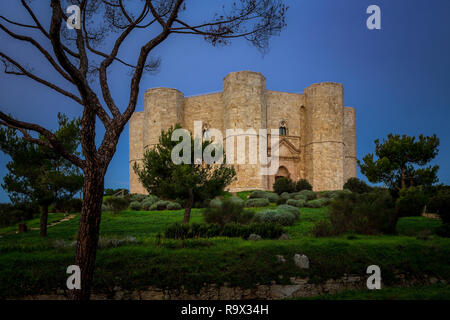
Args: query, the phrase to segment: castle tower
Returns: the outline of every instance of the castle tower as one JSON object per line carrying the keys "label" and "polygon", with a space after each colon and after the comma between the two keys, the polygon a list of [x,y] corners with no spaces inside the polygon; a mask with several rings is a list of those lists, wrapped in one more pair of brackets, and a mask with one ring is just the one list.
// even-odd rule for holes
{"label": "castle tower", "polygon": [[[254,129],[257,136],[259,133],[259,129],[266,128],[267,120],[267,108],[265,96],[266,86],[266,81],[264,76],[260,73],[247,71],[229,73],[223,80],[223,88],[222,97],[224,109],[224,129]],[[245,165],[237,164],[234,166],[237,173],[237,180],[229,187],[238,191],[239,187],[245,185],[246,187],[241,189],[263,189],[267,188],[266,177],[259,174],[259,155],[257,152],[257,164],[249,164],[249,147],[248,142],[251,138],[245,138],[247,145],[245,159]],[[237,159],[237,151],[236,149],[237,137],[227,137],[225,133],[225,146],[228,139],[235,139],[234,159]],[[231,151],[225,149],[227,157],[231,155]]]}
{"label": "castle tower", "polygon": [[145,124],[144,125],[144,149],[158,144],[161,131],[170,128],[178,123],[183,125],[184,117],[184,95],[179,90],[168,88],[154,88],[146,91],[144,101]]}
{"label": "castle tower", "polygon": [[344,107],[344,144],[345,142],[344,151],[344,183],[350,178],[357,176],[356,159],[356,112],[354,108],[348,107]]}
{"label": "castle tower", "polygon": [[344,151],[343,130],[344,108],[344,94],[343,85],[336,83],[327,82],[312,85],[305,89],[306,102],[307,106],[308,132],[306,139],[305,154],[305,168],[306,178],[313,186],[315,191],[342,189],[344,176]]}

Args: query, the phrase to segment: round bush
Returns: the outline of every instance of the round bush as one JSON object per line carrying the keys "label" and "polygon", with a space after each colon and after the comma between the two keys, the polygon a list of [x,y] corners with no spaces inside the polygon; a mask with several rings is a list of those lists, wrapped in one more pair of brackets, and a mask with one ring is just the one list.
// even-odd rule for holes
{"label": "round bush", "polygon": [[399,193],[399,197],[396,201],[396,208],[398,213],[400,217],[413,216],[420,216],[422,213],[425,206],[427,202],[427,198],[422,189],[418,187],[411,187],[409,188],[405,188],[401,189]]}
{"label": "round bush", "polygon": [[343,188],[359,194],[366,193],[371,191],[371,187],[369,186],[363,181],[355,177],[352,177],[351,179],[350,177],[344,185]]}
{"label": "round bush", "polygon": [[305,179],[301,179],[297,181],[295,185],[295,190],[298,192],[304,190],[312,190],[312,185]]}
{"label": "round bush", "polygon": [[131,194],[130,197],[130,201],[133,202],[138,201],[136,202],[141,202],[147,198],[147,195],[141,194]]}
{"label": "round bush", "polygon": [[313,191],[309,190],[304,190],[297,193],[299,196],[304,197],[307,201],[316,199],[317,198],[317,194]]}
{"label": "round bush", "polygon": [[117,213],[124,210],[128,208],[129,203],[127,199],[123,197],[115,196],[110,196],[105,198],[103,202],[105,206],[106,205],[108,209],[115,213]]}
{"label": "round bush", "polygon": [[293,196],[293,195],[287,192],[284,192],[279,196],[283,199],[288,200],[292,198]]}
{"label": "round bush", "polygon": [[303,194],[298,193],[294,193],[292,199],[299,200],[307,201],[308,200],[306,196]]}
{"label": "round bush", "polygon": [[282,212],[287,212],[294,215],[297,218],[295,219],[299,219],[300,217],[300,210],[296,207],[291,205],[285,204],[277,206],[276,210],[281,213]]}
{"label": "round bush", "polygon": [[149,209],[150,211],[159,210],[165,210],[170,202],[165,200],[158,200],[158,201],[152,204]]}
{"label": "round bush", "polygon": [[239,197],[233,196],[229,198],[228,197],[228,201],[232,202],[234,204],[243,208],[245,205],[245,201]]}
{"label": "round bush", "polygon": [[326,198],[319,198],[321,199],[311,200],[306,202],[305,205],[306,207],[311,208],[320,208],[325,206],[329,204],[329,200]]}
{"label": "round bush", "polygon": [[295,191],[295,186],[294,182],[290,179],[283,177],[276,179],[273,185],[273,189],[277,194],[281,194],[284,192],[288,192],[290,193]]}
{"label": "round bush", "polygon": [[249,207],[264,207],[269,206],[269,200],[266,198],[256,198],[254,199],[248,199],[246,202],[246,206]]}
{"label": "round bush", "polygon": [[267,198],[268,196],[266,192],[261,190],[256,190],[251,192],[248,198],[250,199],[259,198]]}
{"label": "round bush", "polygon": [[220,202],[220,205],[207,207],[203,212],[204,219],[207,223],[211,223],[216,224],[222,226],[228,223],[232,223],[249,221],[252,217],[252,212],[249,217],[249,215],[243,213],[243,206],[244,204],[242,199],[236,199],[236,197],[231,197]]}
{"label": "round bush", "polygon": [[130,206],[129,206],[131,210],[133,210],[137,211],[141,210],[141,206],[142,207],[140,202],[136,201],[132,201],[130,204]]}
{"label": "round bush", "polygon": [[278,210],[269,209],[265,210],[262,210],[254,214],[254,221],[260,223],[271,223],[275,222],[275,217],[278,213]]}
{"label": "round bush", "polygon": [[439,215],[444,224],[450,224],[450,190],[448,189],[443,189],[441,190],[440,190],[430,199],[428,207],[428,211],[436,213]]}
{"label": "round bush", "polygon": [[212,199],[209,203],[209,207],[216,208],[220,208],[222,205],[222,200],[218,198],[214,198],[216,199]]}
{"label": "round bush", "polygon": [[147,211],[151,210],[150,208],[154,203],[158,201],[158,198],[156,196],[150,195],[149,194],[141,203],[141,210],[143,210]]}
{"label": "round bush", "polygon": [[178,210],[182,209],[181,205],[179,203],[175,202],[169,202],[166,207],[168,211],[169,210]]}
{"label": "round bush", "polygon": [[283,226],[292,226],[295,222],[296,219],[294,215],[288,212],[279,212],[274,216],[274,220],[277,224],[278,223]]}
{"label": "round bush", "polygon": [[325,191],[323,194],[323,195],[325,198],[334,199],[340,196],[341,195],[349,195],[353,193],[351,191],[347,189],[342,189],[344,190]]}
{"label": "round bush", "polygon": [[300,200],[290,199],[288,200],[287,200],[286,204],[291,206],[298,207],[298,208],[305,207],[305,205],[306,201],[304,200]]}
{"label": "round bush", "polygon": [[270,203],[277,203],[280,198],[281,197],[277,194],[272,192],[267,192],[266,194],[268,199]]}

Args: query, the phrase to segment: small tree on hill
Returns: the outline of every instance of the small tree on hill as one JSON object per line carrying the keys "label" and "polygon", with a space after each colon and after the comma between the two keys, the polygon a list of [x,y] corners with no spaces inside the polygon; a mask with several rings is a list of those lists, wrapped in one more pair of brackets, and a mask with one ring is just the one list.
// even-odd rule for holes
{"label": "small tree on hill", "polygon": [[366,193],[371,191],[371,187],[368,185],[363,181],[355,177],[351,177],[353,178],[349,178],[345,183],[343,187],[343,189],[347,189],[353,192],[360,193],[358,194]]}
{"label": "small tree on hill", "polygon": [[[83,184],[83,177],[79,169],[69,161],[45,146],[41,146],[20,138],[15,130],[10,128],[0,128],[0,149],[11,157],[11,161],[7,165],[8,172],[5,176],[2,186],[9,194],[13,203],[28,201],[36,203],[40,208],[41,213],[40,228],[41,236],[47,236],[47,229],[48,209],[49,205],[56,201],[71,199],[81,188]],[[75,153],[80,143],[80,119],[69,121],[65,115],[58,114],[59,129],[54,134],[69,152]]]}
{"label": "small tree on hill", "polygon": [[305,179],[299,179],[295,184],[295,191],[299,192],[305,190],[311,190],[313,189],[311,184]]}
{"label": "small tree on hill", "polygon": [[290,193],[295,191],[295,187],[296,187],[295,183],[290,179],[285,177],[281,177],[276,179],[273,185],[274,192],[278,193],[276,194],[281,194],[285,192],[286,192]]}
{"label": "small tree on hill", "polygon": [[370,182],[375,183],[382,182],[392,190],[398,192],[400,189],[418,185],[429,186],[437,182],[437,172],[439,167],[437,165],[433,166],[423,167],[433,159],[435,158],[438,152],[439,140],[436,135],[430,136],[426,136],[420,135],[418,139],[414,137],[389,134],[388,139],[383,141],[375,140],[375,155],[379,158],[375,160],[373,154],[368,154],[364,157],[362,162],[358,161],[362,173],[367,177]]}
{"label": "small tree on hill", "polygon": [[[179,142],[171,140],[173,130],[181,128],[178,124],[175,128],[172,127],[166,131],[162,131],[159,140],[159,144],[154,148],[146,151],[144,155],[142,167],[135,163],[134,170],[138,176],[140,181],[147,191],[162,198],[181,199],[186,201],[184,219],[183,223],[189,223],[191,210],[196,196],[212,198],[223,193],[224,188],[232,182],[236,174],[234,168],[223,164],[194,164],[194,141],[191,137],[191,147],[190,164],[175,164],[171,159],[172,150]],[[211,143],[205,140],[202,144],[202,152]]]}

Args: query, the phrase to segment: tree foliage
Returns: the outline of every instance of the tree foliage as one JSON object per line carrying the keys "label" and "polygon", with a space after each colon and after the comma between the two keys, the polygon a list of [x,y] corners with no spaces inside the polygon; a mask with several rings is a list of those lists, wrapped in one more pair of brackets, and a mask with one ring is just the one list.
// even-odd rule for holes
{"label": "tree foliage", "polygon": [[389,134],[387,139],[380,142],[380,140],[375,140],[375,159],[374,154],[368,154],[363,158],[362,162],[358,160],[361,171],[372,183],[383,183],[392,190],[398,191],[405,187],[422,185],[427,186],[431,185],[437,182],[437,173],[439,166],[426,166],[429,162],[435,158],[438,152],[439,140],[436,135],[430,136],[426,136],[420,135],[418,139],[414,137]]}
{"label": "tree foliage", "polygon": [[[172,150],[178,143],[178,141],[172,141],[172,134],[175,129],[181,129],[180,124],[170,128],[166,131],[162,130],[159,140],[159,144],[145,152],[142,166],[134,163],[134,170],[138,176],[141,183],[148,192],[162,198],[179,199],[186,201],[184,223],[189,222],[190,214],[194,199],[210,199],[223,193],[224,189],[232,182],[236,174],[234,168],[224,164],[209,164],[205,163],[197,164],[194,161],[194,138],[190,138],[191,149],[190,163],[175,164],[172,160]],[[202,151],[212,143],[208,141],[202,141]]]}
{"label": "tree foliage", "polygon": [[[52,202],[69,200],[81,189],[83,182],[83,177],[77,167],[50,148],[34,144],[21,138],[13,128],[0,128],[0,149],[11,157],[11,161],[7,163],[6,167],[8,171],[4,178],[2,186],[9,194],[12,203],[29,202],[35,203],[41,207],[41,235],[46,236],[46,230],[48,207]],[[70,120],[62,114],[58,114],[59,129],[54,134],[62,145],[72,153],[76,153],[80,143],[80,119]]]}

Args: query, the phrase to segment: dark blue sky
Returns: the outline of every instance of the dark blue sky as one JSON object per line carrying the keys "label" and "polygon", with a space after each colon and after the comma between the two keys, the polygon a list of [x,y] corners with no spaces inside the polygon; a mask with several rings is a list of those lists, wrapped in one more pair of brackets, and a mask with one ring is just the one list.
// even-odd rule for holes
{"label": "dark blue sky", "polygon": [[[260,72],[266,76],[268,89],[292,92],[301,92],[312,83],[327,81],[342,82],[345,89],[345,105],[355,107],[357,112],[357,153],[359,159],[374,149],[374,139],[384,137],[390,132],[411,135],[436,133],[441,140],[439,155],[434,162],[440,165],[439,177],[441,182],[450,184],[450,24],[448,17],[450,10],[450,0],[417,1],[413,0],[299,0],[288,1],[287,28],[277,37],[270,39],[270,51],[265,55],[243,40],[234,41],[231,46],[214,48],[197,36],[172,36],[153,52],[163,61],[157,75],[148,75],[143,78],[137,111],[143,110],[143,92],[150,87],[171,87],[179,89],[187,96],[222,90],[222,77],[233,71],[248,70]],[[72,116],[80,115],[81,109],[70,100],[50,91],[28,79],[0,74],[0,108],[20,119],[36,122],[53,129],[57,123],[57,110]],[[31,46],[18,44],[0,32],[0,49],[12,55],[19,55],[21,61],[38,73],[63,85],[64,81],[50,73],[50,69]],[[106,177],[106,187],[128,187],[128,126],[123,133]],[[119,105],[127,103],[129,82],[126,70],[116,66],[109,76],[112,90]],[[212,10],[204,4],[212,1],[197,0],[188,2],[187,12],[192,20],[204,22]],[[366,27],[366,8],[372,4],[380,5],[382,12],[382,30],[369,31]],[[30,22],[19,9],[16,0],[3,0],[0,5],[0,14]],[[128,41],[121,53],[127,60],[135,61],[138,53],[137,44],[150,36],[140,33]],[[8,158],[0,153],[0,176],[5,175]],[[46,5],[38,13],[43,18],[48,18],[50,7]],[[0,202],[8,201],[7,193],[0,189]]]}

